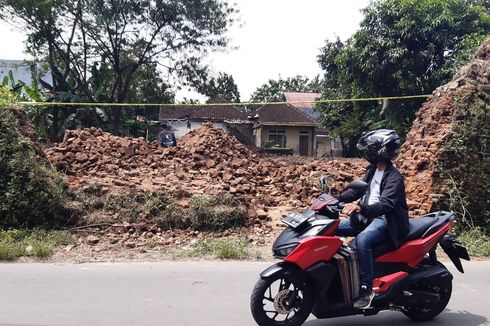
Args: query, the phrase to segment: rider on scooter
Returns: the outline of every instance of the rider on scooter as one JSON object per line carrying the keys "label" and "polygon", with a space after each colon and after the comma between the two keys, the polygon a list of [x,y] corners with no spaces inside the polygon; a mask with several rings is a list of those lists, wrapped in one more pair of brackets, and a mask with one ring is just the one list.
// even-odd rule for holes
{"label": "rider on scooter", "polygon": [[[338,199],[347,203],[341,212],[351,219],[341,221],[336,232],[338,236],[355,236],[354,244],[358,257],[361,289],[359,296],[354,303],[354,308],[365,309],[370,307],[374,294],[372,287],[374,275],[374,257],[398,247],[404,242],[409,231],[409,225],[408,210],[403,177],[391,162],[399,152],[400,139],[394,130],[381,129],[369,132],[360,138],[357,147],[371,164],[366,173],[364,179],[369,185],[365,193],[350,189],[340,195]],[[358,203],[353,202],[360,199]]]}

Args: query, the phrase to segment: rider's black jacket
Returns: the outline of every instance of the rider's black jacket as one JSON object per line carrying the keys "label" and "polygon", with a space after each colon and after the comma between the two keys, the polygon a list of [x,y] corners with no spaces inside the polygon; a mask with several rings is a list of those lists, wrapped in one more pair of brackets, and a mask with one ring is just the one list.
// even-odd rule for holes
{"label": "rider's black jacket", "polygon": [[[403,177],[397,169],[390,163],[386,166],[380,185],[380,195],[379,202],[371,205],[360,203],[361,210],[361,214],[371,219],[380,216],[384,215],[387,221],[392,241],[397,248],[404,242],[409,232],[409,222],[408,209],[406,201],[406,196]],[[364,193],[350,189],[341,194],[338,199],[343,202],[352,202],[362,197]],[[376,165],[370,165],[363,180],[369,184],[376,170]]]}

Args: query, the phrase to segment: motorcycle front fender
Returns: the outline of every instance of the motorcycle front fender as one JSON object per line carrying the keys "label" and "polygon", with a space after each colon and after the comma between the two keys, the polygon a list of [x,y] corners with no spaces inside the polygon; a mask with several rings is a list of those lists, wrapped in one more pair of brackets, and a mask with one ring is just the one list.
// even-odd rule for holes
{"label": "motorcycle front fender", "polygon": [[305,278],[305,273],[297,266],[291,263],[284,262],[280,262],[269,267],[260,274],[260,277],[264,279],[271,278],[284,275],[293,277],[292,279],[302,282]]}

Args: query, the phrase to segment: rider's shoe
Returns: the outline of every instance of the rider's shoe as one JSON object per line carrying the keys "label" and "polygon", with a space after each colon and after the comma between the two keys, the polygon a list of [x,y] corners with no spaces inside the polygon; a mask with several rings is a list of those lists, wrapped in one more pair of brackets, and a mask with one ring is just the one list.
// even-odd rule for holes
{"label": "rider's shoe", "polygon": [[369,287],[365,285],[362,285],[360,291],[359,296],[353,304],[353,307],[359,309],[369,309],[373,298],[375,294],[373,290]]}

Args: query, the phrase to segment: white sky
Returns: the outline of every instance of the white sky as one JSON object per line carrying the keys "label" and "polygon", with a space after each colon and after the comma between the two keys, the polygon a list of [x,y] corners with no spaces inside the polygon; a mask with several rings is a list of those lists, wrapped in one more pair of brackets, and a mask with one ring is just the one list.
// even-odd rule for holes
{"label": "white sky", "polygon": [[[316,59],[320,49],[324,44],[325,40],[333,40],[337,35],[344,41],[356,31],[362,18],[360,10],[369,4],[369,0],[345,0],[339,1],[321,0],[230,0],[231,3],[235,2],[240,11],[241,24],[233,27],[229,34],[231,41],[230,45],[238,49],[212,54],[209,58],[209,62],[215,72],[225,72],[232,75],[239,88],[242,101],[248,100],[252,92],[270,79],[276,79],[280,76],[285,78],[297,75],[303,75],[311,78],[321,71]],[[0,33],[3,45],[0,49],[0,59],[23,59],[27,56],[23,53],[25,37],[20,33],[7,24],[2,22],[0,26]],[[184,96],[198,98],[195,94],[184,91],[180,91],[177,95],[178,100]]]}

